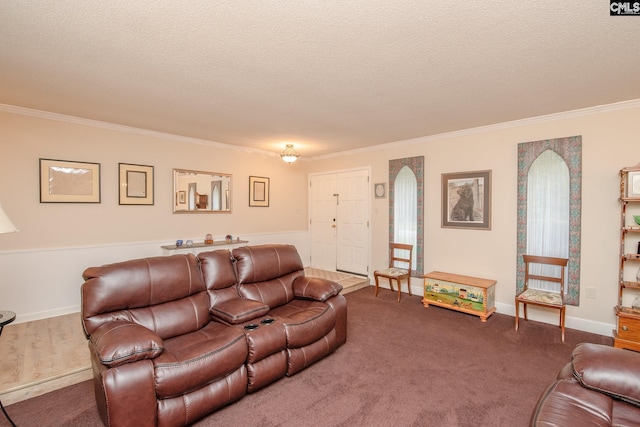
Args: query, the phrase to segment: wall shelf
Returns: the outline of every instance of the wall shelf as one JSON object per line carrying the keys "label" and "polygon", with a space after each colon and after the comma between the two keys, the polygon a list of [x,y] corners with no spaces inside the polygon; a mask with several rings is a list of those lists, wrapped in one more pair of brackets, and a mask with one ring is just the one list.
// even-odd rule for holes
{"label": "wall shelf", "polygon": [[226,241],[226,240],[215,241],[211,244],[199,243],[193,243],[192,245],[188,246],[184,244],[180,246],[170,245],[161,246],[164,255],[169,255],[191,253],[196,254],[203,252],[227,249],[232,249],[237,247],[246,246],[249,242],[246,240],[239,240]]}
{"label": "wall shelf", "polygon": [[[640,310],[624,305],[628,301],[633,300],[634,296],[640,295],[640,282],[631,280],[625,280],[625,276],[629,277],[633,272],[635,278],[639,267],[637,263],[640,259],[640,254],[634,253],[628,253],[628,245],[640,242],[640,227],[633,220],[627,221],[627,209],[630,205],[635,210],[640,209],[640,197],[629,197],[635,190],[629,188],[629,180],[635,177],[640,177],[640,165],[620,170],[620,207],[621,211],[620,242],[620,256],[618,290],[618,303],[614,309],[617,317],[617,328],[613,331],[614,339],[614,347],[640,351]],[[626,265],[630,260],[633,265]],[[634,182],[634,187],[638,184]]]}

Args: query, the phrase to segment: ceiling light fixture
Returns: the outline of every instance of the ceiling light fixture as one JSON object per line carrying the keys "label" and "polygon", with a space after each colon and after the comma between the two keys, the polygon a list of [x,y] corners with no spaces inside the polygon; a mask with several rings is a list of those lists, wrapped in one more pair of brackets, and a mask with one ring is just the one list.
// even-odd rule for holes
{"label": "ceiling light fixture", "polygon": [[300,154],[294,150],[293,145],[294,144],[287,144],[285,150],[284,149],[281,153],[281,157],[285,162],[290,164],[296,161]]}

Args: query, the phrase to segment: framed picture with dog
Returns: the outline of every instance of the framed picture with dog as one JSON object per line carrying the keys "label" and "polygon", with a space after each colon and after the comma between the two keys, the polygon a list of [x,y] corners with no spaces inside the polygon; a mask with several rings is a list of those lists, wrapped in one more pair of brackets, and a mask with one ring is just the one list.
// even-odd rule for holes
{"label": "framed picture with dog", "polygon": [[491,230],[491,170],[450,173],[442,174],[442,228],[459,228],[487,230]]}

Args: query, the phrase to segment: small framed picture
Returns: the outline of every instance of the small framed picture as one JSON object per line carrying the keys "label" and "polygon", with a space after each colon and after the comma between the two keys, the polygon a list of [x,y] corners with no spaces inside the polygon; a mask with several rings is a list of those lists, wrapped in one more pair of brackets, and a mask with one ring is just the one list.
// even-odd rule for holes
{"label": "small framed picture", "polygon": [[94,163],[47,159],[40,158],[40,203],[100,203],[100,163]]}
{"label": "small framed picture", "polygon": [[386,198],[386,183],[375,183],[374,186],[374,197],[377,199],[382,199]]}
{"label": "small framed picture", "polygon": [[640,171],[630,171],[627,175],[627,193],[626,197],[631,198],[640,198]]}
{"label": "small framed picture", "polygon": [[270,179],[267,177],[249,176],[249,207],[269,207],[270,191]]}
{"label": "small framed picture", "polygon": [[133,164],[119,163],[119,205],[154,205],[154,179],[153,174],[154,170],[153,166],[137,165]]}

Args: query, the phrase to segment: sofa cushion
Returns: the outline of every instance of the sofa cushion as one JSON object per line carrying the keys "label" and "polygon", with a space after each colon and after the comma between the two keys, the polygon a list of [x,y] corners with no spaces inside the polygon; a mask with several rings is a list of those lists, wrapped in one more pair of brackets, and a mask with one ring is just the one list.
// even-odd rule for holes
{"label": "sofa cushion", "polygon": [[138,324],[127,321],[119,320],[104,324],[97,328],[91,336],[90,341],[91,345],[102,364],[109,367],[114,367],[127,363],[147,359],[153,359],[162,353],[164,349],[163,340],[150,330]]}
{"label": "sofa cushion", "polygon": [[574,349],[572,363],[574,375],[582,386],[630,403],[636,406],[640,406],[640,353],[591,343],[581,343]]}
{"label": "sofa cushion", "polygon": [[[99,326],[116,318],[135,321],[152,330],[164,339],[180,334],[194,331],[204,326],[209,320],[208,316],[209,304],[208,297],[193,300],[185,303],[192,308],[178,306],[176,310],[168,303],[177,302],[198,294],[207,295],[196,257],[192,254],[178,255],[131,260],[98,267],[87,268],[83,274],[85,281],[82,286],[82,318],[84,330],[87,337]],[[157,315],[163,316],[169,323],[157,323],[152,319]],[[145,319],[147,323],[142,323],[135,320],[138,316]],[[190,318],[179,317],[184,315]]]}
{"label": "sofa cushion", "polygon": [[212,322],[202,329],[164,341],[165,351],[159,356],[153,360],[156,385],[156,393],[159,399],[178,396],[193,391],[227,375],[243,365],[247,357],[248,351],[244,334],[239,328]]}
{"label": "sofa cushion", "polygon": [[305,270],[296,248],[291,245],[273,245],[263,245],[234,248],[232,252],[234,258],[236,262],[237,280],[238,284],[252,283],[268,281],[286,276],[296,271]]}
{"label": "sofa cushion", "polygon": [[202,252],[197,255],[200,262],[202,274],[207,290],[217,290],[227,288],[235,284],[236,280],[235,272],[231,260],[231,252],[228,250],[216,250],[218,251]]}
{"label": "sofa cushion", "polygon": [[294,300],[288,304],[284,305],[270,311],[269,315],[275,318],[283,323],[287,339],[287,348],[303,347],[312,343],[327,335],[335,327],[336,317],[335,312],[328,304],[321,302],[309,300]]}
{"label": "sofa cushion", "polygon": [[275,279],[262,282],[244,284],[238,285],[238,292],[244,298],[256,300],[266,304],[272,309],[291,302],[294,298],[294,293],[292,284],[295,279],[304,275],[304,271],[298,271]]}
{"label": "sofa cushion", "polygon": [[90,323],[98,325],[115,320],[124,320],[136,323],[150,329],[163,339],[167,339],[176,336],[195,331],[203,327],[210,321],[209,306],[209,297],[206,291],[185,298],[161,304],[145,307],[115,311],[93,316]]}

